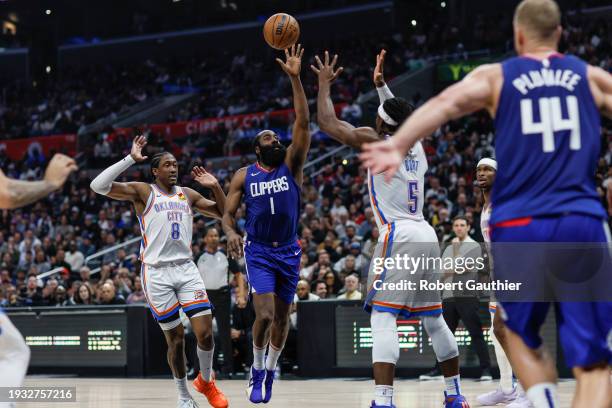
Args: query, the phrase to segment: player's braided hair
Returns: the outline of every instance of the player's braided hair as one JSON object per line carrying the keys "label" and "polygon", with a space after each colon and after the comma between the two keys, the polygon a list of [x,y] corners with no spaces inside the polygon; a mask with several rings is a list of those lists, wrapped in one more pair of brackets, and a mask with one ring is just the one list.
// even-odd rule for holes
{"label": "player's braided hair", "polygon": [[384,111],[396,122],[399,124],[398,127],[410,116],[415,109],[415,107],[402,97],[394,97],[384,101],[383,106]]}
{"label": "player's braided hair", "polygon": [[163,156],[167,154],[171,154],[171,153],[167,151],[164,151],[157,153],[152,157],[150,167],[150,172],[153,179],[155,179],[155,175],[153,173],[153,169],[155,168],[159,168],[160,163]]}

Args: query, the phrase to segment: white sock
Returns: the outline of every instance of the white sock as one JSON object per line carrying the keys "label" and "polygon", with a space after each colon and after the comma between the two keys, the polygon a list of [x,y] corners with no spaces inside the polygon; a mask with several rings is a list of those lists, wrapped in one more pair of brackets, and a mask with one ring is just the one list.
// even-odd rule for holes
{"label": "white sock", "polygon": [[375,385],[375,401],[376,405],[388,406],[392,406],[393,389],[393,385]]}
{"label": "white sock", "polygon": [[177,386],[179,397],[179,399],[184,399],[188,400],[193,398],[189,392],[187,385],[187,377],[179,378],[174,377],[174,379]]}
{"label": "white sock", "polygon": [[[510,364],[509,360],[504,351],[500,343],[496,337],[493,330],[493,326],[491,326],[490,334],[494,347],[496,358],[500,373],[500,388],[504,393],[508,393],[512,392],[514,388],[513,383],[512,368]],[[491,313],[491,320],[493,321],[494,317],[494,313]]]}
{"label": "white sock", "polygon": [[458,373],[457,375],[449,377],[445,377],[444,379],[446,392],[450,395],[460,395],[461,393],[460,380],[460,376]]}
{"label": "white sock", "polygon": [[262,348],[257,347],[253,342],[253,368],[257,370],[261,370],[264,369],[264,365],[266,346]]}
{"label": "white sock", "polygon": [[534,408],[558,408],[559,406],[557,396],[557,385],[552,383],[540,383],[530,387],[527,391],[527,396],[534,406]]}
{"label": "white sock", "polygon": [[210,350],[203,350],[197,345],[197,355],[199,360],[200,368],[201,375],[204,380],[208,382],[211,381],[212,377],[213,369],[212,370],[213,363],[214,351],[214,347]]}
{"label": "white sock", "polygon": [[274,371],[276,368],[277,363],[282,351],[282,347],[278,349],[270,343],[268,349],[268,354],[265,362],[265,366],[266,370],[270,371]]}

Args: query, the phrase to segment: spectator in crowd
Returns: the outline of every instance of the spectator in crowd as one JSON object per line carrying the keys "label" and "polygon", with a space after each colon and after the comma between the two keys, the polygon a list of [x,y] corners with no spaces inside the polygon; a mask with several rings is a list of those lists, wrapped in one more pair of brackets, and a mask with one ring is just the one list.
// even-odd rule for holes
{"label": "spectator in crowd", "polygon": [[134,289],[130,294],[127,299],[126,303],[129,304],[134,304],[138,303],[141,304],[146,303],[146,299],[142,286],[141,280],[137,278],[135,279],[134,280]]}
{"label": "spectator in crowd", "polygon": [[83,283],[79,288],[76,295],[74,297],[74,305],[94,305],[93,293],[91,288],[88,283]]}
{"label": "spectator in crowd", "polygon": [[70,266],[71,271],[79,271],[84,263],[84,256],[82,252],[78,250],[75,240],[70,242],[69,250],[65,254],[65,260]]}
{"label": "spectator in crowd", "polygon": [[126,304],[125,299],[121,295],[117,295],[115,287],[111,280],[102,284],[99,299],[99,305],[111,305]]}
{"label": "spectator in crowd", "polygon": [[327,286],[325,282],[326,281],[319,280],[315,280],[312,285],[314,289],[313,291],[315,295],[319,297],[319,299],[326,299],[327,297]]}
{"label": "spectator in crowd", "polygon": [[339,300],[362,300],[362,294],[359,290],[359,277],[355,274],[351,274],[346,277],[345,282],[345,287],[343,293],[336,298]]}

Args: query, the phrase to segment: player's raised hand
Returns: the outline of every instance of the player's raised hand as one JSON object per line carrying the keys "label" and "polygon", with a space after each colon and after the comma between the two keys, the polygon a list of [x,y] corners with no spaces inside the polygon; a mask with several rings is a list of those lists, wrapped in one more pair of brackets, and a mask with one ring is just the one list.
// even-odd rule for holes
{"label": "player's raised hand", "polygon": [[284,50],[285,54],[285,61],[277,57],[276,60],[284,71],[290,76],[295,77],[299,76],[301,69],[301,62],[304,50],[301,46],[301,44],[297,44],[297,47],[294,43],[291,47]]}
{"label": "player's raised hand", "polygon": [[376,57],[376,65],[374,69],[373,76],[373,81],[376,87],[382,87],[385,85],[384,76],[384,59],[386,54],[386,50],[382,49],[380,53]]}
{"label": "player's raised hand", "polygon": [[140,135],[134,138],[130,154],[133,159],[137,162],[145,161],[149,156],[143,156],[142,151],[147,143],[146,136]]}
{"label": "player's raised hand", "polygon": [[243,240],[241,236],[234,232],[228,235],[227,243],[227,247],[228,253],[231,257],[235,259],[239,259],[242,257],[243,249]]}
{"label": "player's raised hand", "polygon": [[392,138],[391,138],[384,141],[366,144],[362,145],[362,152],[359,157],[360,157],[363,166],[370,169],[373,174],[385,173],[385,180],[389,182],[398,169],[402,162],[402,158]]}
{"label": "player's raised hand", "polygon": [[63,154],[55,154],[49,163],[45,172],[44,179],[47,182],[56,189],[59,189],[65,182],[70,173],[78,169],[76,162],[71,158]]}
{"label": "player's raised hand", "polygon": [[211,188],[218,183],[217,179],[211,174],[206,171],[203,166],[197,166],[192,169],[191,174],[192,178],[197,182],[204,187]]}
{"label": "player's raised hand", "polygon": [[325,51],[324,58],[324,62],[322,62],[318,55],[314,57],[317,65],[317,67],[311,64],[311,69],[317,74],[319,79],[319,83],[330,83],[334,81],[342,72],[344,68],[340,67],[336,70],[334,70],[336,64],[338,59],[338,55],[336,53],[330,63],[329,51]]}

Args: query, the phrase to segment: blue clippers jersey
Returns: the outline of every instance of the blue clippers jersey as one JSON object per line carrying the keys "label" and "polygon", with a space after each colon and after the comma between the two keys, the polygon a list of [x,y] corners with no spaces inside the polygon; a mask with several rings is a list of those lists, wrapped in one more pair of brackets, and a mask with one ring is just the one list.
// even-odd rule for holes
{"label": "blue clippers jersey", "polygon": [[576,57],[556,54],[543,61],[525,57],[510,58],[502,63],[503,81],[495,121],[498,169],[492,192],[492,210],[491,224],[523,217],[556,215],[566,213],[582,213],[604,218],[606,215],[595,188],[594,175],[600,151],[600,116],[589,87],[586,63]]}
{"label": "blue clippers jersey", "polygon": [[246,226],[247,238],[264,243],[277,243],[282,244],[291,242],[297,239],[297,229],[299,221],[300,199],[300,189],[285,163],[271,171],[265,170],[256,163],[248,167],[244,185],[244,189],[246,209]]}

